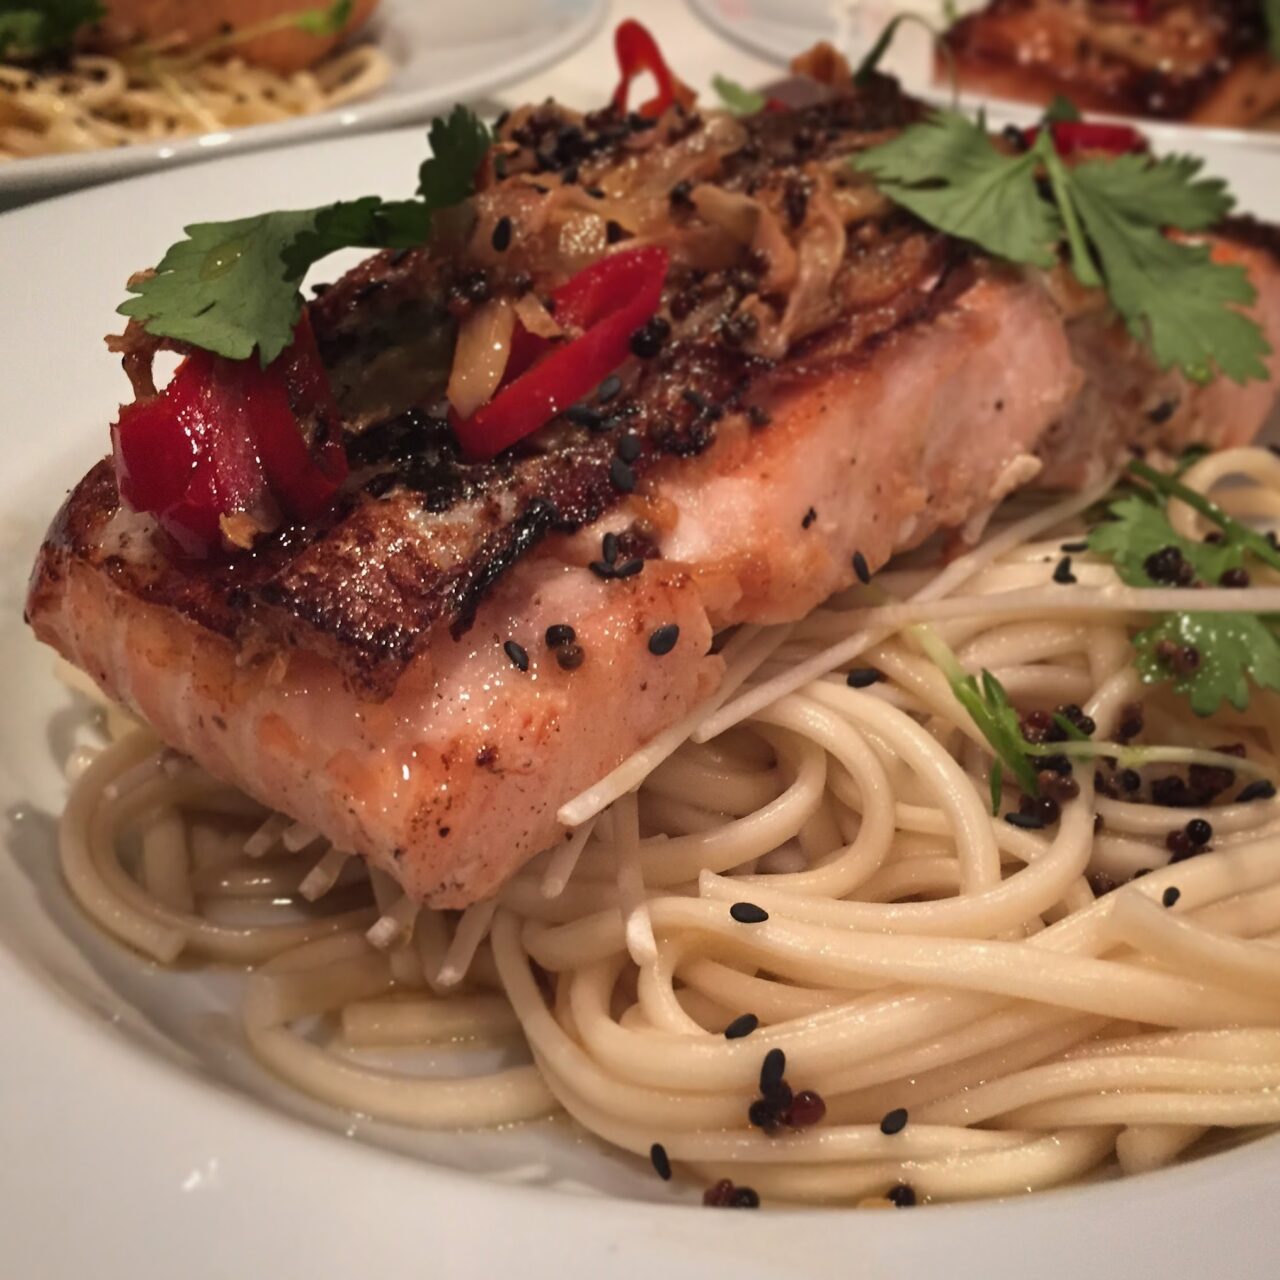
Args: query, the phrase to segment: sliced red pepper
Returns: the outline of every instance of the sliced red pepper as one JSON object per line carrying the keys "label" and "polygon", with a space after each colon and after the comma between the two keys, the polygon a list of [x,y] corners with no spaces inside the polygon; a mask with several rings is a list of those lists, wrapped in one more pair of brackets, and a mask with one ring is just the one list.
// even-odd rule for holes
{"label": "sliced red pepper", "polygon": [[[256,360],[230,361],[198,349],[185,358],[162,394],[123,408],[111,434],[120,496],[131,509],[152,513],[187,554],[206,557],[221,544],[221,517],[243,512],[262,518],[277,509],[292,519],[310,519],[324,511],[348,471],[337,410],[305,315],[291,346],[264,371]],[[313,444],[308,447],[300,419],[312,426]]]}
{"label": "sliced red pepper", "polygon": [[[1128,125],[1083,121],[1055,121],[1049,125],[1055,150],[1060,156],[1067,157],[1082,152],[1100,152],[1112,155],[1144,152],[1148,150],[1148,141],[1140,131]],[[1035,126],[1022,131],[1028,146],[1034,145],[1042,126]]]}
{"label": "sliced red pepper", "polygon": [[674,104],[689,109],[695,100],[696,94],[674,75],[662,54],[656,41],[647,28],[634,19],[626,19],[615,30],[615,50],[622,78],[612,98],[612,105],[620,111],[627,111],[630,88],[634,79],[647,72],[653,76],[657,91],[655,96],[638,108],[638,115],[655,120]]}
{"label": "sliced red pepper", "polygon": [[502,387],[491,401],[466,420],[453,425],[465,453],[471,458],[490,458],[542,426],[592,390],[627,358],[631,335],[658,311],[670,256],[661,246],[645,246],[609,255],[578,273],[553,294],[556,320],[565,328],[582,329],[582,335],[552,348],[543,358]]}

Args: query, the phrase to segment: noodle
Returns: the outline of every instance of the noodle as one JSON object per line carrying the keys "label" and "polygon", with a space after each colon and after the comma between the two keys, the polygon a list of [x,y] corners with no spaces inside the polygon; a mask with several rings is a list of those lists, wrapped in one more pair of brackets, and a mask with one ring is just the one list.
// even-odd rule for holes
{"label": "noodle", "polygon": [[[562,810],[576,827],[489,900],[460,913],[419,909],[387,878],[307,829],[259,808],[158,747],[149,730],[112,719],[111,740],[87,765],[80,754],[60,834],[64,874],[74,896],[101,927],[153,959],[263,962],[246,981],[242,1025],[255,1056],[294,1086],[333,1105],[412,1125],[454,1128],[514,1123],[562,1110],[607,1144],[642,1157],[657,1142],[690,1180],[748,1183],[770,1201],[875,1205],[905,1183],[919,1200],[967,1199],[1050,1187],[1110,1168],[1133,1174],[1170,1164],[1222,1130],[1280,1125],[1280,802],[1274,796],[1189,809],[1137,802],[1098,782],[1086,751],[1114,755],[1149,780],[1182,768],[1230,769],[1238,784],[1277,772],[1277,700],[1256,689],[1248,710],[1199,721],[1167,688],[1144,686],[1132,663],[1129,632],[1172,594],[1122,587],[1107,563],[1078,554],[1076,587],[1041,585],[1095,491],[994,529],[970,553],[934,577],[904,562],[879,575],[880,604],[838,598],[796,625],[741,629],[724,648],[730,678],[715,697]],[[1077,701],[1096,722],[1095,745],[1064,743],[1078,790],[1052,827],[1024,830],[990,814],[988,746],[913,637],[923,621],[972,669],[988,667],[1025,708]],[[1256,448],[1197,461],[1185,477],[1239,515],[1280,516],[1280,462]],[[789,1086],[821,1095],[826,1114],[814,1127],[763,1127],[748,1120],[767,1051],[782,1049]],[[385,1059],[461,1041],[501,1047],[503,1065],[488,1075],[435,1076]],[[1196,592],[1196,609],[1277,608],[1277,574],[1259,571],[1254,589]],[[1212,848],[1187,861],[1172,860],[1164,839],[1195,817],[1213,823]],[[1153,747],[1114,743],[1126,706],[1141,698]],[[864,688],[827,673],[858,659],[881,674]],[[332,1016],[332,1038],[317,1033],[316,1017]],[[1171,510],[1191,537],[1205,532]]]}
{"label": "noodle", "polygon": [[385,54],[369,43],[327,55],[311,69],[285,75],[250,64],[238,57],[184,61],[173,70],[161,61],[142,61],[91,54],[73,57],[67,69],[44,72],[0,62],[0,163],[51,154],[83,152],[143,143],[154,143],[329,111],[372,95],[388,81],[393,67]]}

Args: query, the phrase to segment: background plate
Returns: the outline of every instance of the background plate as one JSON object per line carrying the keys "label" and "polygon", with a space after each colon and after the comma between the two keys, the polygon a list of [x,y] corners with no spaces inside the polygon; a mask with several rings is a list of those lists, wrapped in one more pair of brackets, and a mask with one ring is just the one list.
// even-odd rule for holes
{"label": "background plate", "polygon": [[[0,393],[0,649],[5,675],[5,732],[0,737],[0,807],[7,818],[0,856],[0,1005],[5,1017],[0,1063],[0,1225],[5,1276],[75,1280],[87,1275],[145,1280],[224,1280],[228,1277],[534,1277],[538,1280],[703,1280],[710,1273],[746,1280],[806,1276],[998,1280],[1033,1273],[1037,1280],[1117,1280],[1271,1276],[1280,1247],[1274,1188],[1280,1181],[1280,1141],[1273,1139],[1121,1185],[1087,1186],[1010,1202],[884,1213],[714,1213],[679,1203],[688,1192],[659,1183],[640,1161],[611,1154],[560,1123],[479,1134],[423,1134],[369,1122],[296,1098],[246,1059],[225,1004],[230,978],[165,973],[105,939],[80,919],[55,870],[54,830],[65,789],[58,767],[73,720],[70,695],[53,680],[51,654],[35,644],[20,619],[26,574],[49,518],[65,491],[107,447],[106,427],[127,387],[116,360],[101,346],[128,273],[155,259],[185,223],[376,191],[408,195],[423,151],[420,130],[325,142],[282,154],[253,155],[80,193],[0,217],[5,254],[0,257],[0,343],[7,361]],[[1215,147],[1209,167],[1235,183],[1246,206],[1275,213],[1275,165],[1250,154]]]}
{"label": "background plate", "polygon": [[370,29],[394,66],[391,81],[372,98],[324,114],[168,142],[18,161],[0,165],[0,207],[58,191],[163,167],[173,167],[218,154],[238,153],[341,133],[391,127],[425,119],[431,113],[529,75],[562,58],[591,35],[608,9],[607,0],[484,0],[476,5],[445,0],[384,0]]}
{"label": "background plate", "polygon": [[[895,14],[913,12],[940,29],[945,23],[942,0],[757,0],[687,0],[693,12],[724,37],[763,58],[783,66],[819,40],[829,40],[844,52],[855,66]],[[943,106],[958,103],[971,110],[981,106],[997,106],[1014,120],[1032,119],[1039,113],[1036,108],[1022,107],[1010,100],[966,93],[954,98],[944,85],[934,81],[932,37],[921,24],[904,23],[880,65],[881,70],[898,78],[907,92]],[[1142,128],[1165,147],[1196,147],[1195,140],[1280,151],[1280,131],[1193,126],[1144,121]],[[954,0],[956,12],[965,13],[984,7],[984,0]]]}

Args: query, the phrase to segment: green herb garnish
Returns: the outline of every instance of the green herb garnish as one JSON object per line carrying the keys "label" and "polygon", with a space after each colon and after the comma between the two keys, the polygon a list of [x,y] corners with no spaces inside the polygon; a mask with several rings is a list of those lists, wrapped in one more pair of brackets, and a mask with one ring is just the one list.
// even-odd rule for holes
{"label": "green herb garnish", "polygon": [[76,32],[82,27],[97,22],[107,13],[100,0],[0,0],[0,58],[23,60],[57,55],[70,49]]}
{"label": "green herb garnish", "polygon": [[998,812],[1000,795],[999,766],[1013,776],[1026,795],[1039,796],[1037,771],[1028,754],[1029,745],[1021,732],[1021,719],[1000,682],[990,671],[983,670],[978,677],[965,671],[955,654],[936,632],[926,626],[916,626],[911,630],[927,655],[946,675],[952,691],[995,753],[997,762],[991,778],[992,813]]}
{"label": "green herb garnish", "polygon": [[[1152,576],[1147,565],[1153,556],[1172,549],[1191,567],[1196,581],[1215,586],[1226,572],[1245,567],[1250,556],[1280,569],[1280,551],[1269,540],[1227,514],[1219,505],[1182,483],[1175,475],[1161,473],[1137,459],[1129,464],[1129,474],[1151,486],[1145,494],[1130,493],[1109,504],[1109,519],[1095,527],[1089,535],[1090,550],[1109,558],[1123,582],[1141,589],[1169,585]],[[1210,613],[1189,609],[1161,616],[1133,637],[1139,672],[1148,684],[1172,680],[1174,690],[1188,699],[1193,710],[1203,716],[1214,714],[1225,700],[1240,711],[1248,706],[1251,683],[1280,692],[1280,618],[1246,612]],[[1218,527],[1220,540],[1210,543],[1194,541],[1177,534],[1165,510],[1170,498],[1184,502]],[[1193,649],[1198,661],[1180,672],[1170,663],[1168,654]]]}
{"label": "green herb garnish", "polygon": [[1259,326],[1238,308],[1257,297],[1243,267],[1212,262],[1207,246],[1168,239],[1163,230],[1200,231],[1215,225],[1234,205],[1222,182],[1199,177],[1201,162],[1195,158],[1127,155],[1067,165],[1055,151],[1050,131],[1042,128],[1028,151],[1010,155],[998,150],[981,125],[954,111],[937,111],[891,140],[854,157],[855,167],[873,177],[885,195],[938,229],[977,244],[998,258],[1043,268],[1055,265],[1064,244],[1073,273],[1084,286],[1103,286],[1131,334],[1149,346],[1162,369],[1175,365],[1195,381],[1206,381],[1218,371],[1238,381],[1268,376],[1263,358],[1270,350]]}
{"label": "green herb garnish", "polygon": [[764,109],[766,102],[764,95],[747,89],[738,83],[718,74],[713,77],[712,86],[727,110],[734,115],[752,115],[758,113]]}
{"label": "green herb garnish", "polygon": [[422,244],[429,236],[434,213],[463,201],[473,191],[475,174],[493,139],[486,125],[461,105],[446,118],[436,118],[428,131],[433,154],[421,165],[417,200],[385,201],[375,195],[312,209],[274,212],[227,222],[194,224],[185,228],[186,237],[168,250],[151,276],[140,277],[128,287],[135,296],[119,306],[120,313],[139,320],[151,335],[181,340],[233,359],[247,359],[256,350],[265,366],[290,343],[303,304],[298,288],[311,265],[343,248],[405,248]]}

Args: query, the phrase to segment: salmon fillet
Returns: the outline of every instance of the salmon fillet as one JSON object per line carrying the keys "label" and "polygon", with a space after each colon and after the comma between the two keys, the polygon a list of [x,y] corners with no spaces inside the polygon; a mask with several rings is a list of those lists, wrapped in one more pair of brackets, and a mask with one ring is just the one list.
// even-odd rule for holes
{"label": "salmon fillet", "polygon": [[973,92],[1045,105],[1061,93],[1085,110],[1223,126],[1248,126],[1280,108],[1280,67],[1269,52],[1269,34],[1261,5],[1245,0],[1200,0],[1193,4],[1146,0],[1131,4],[1067,0],[994,0],[983,9],[962,17],[947,30],[935,70],[939,83],[949,83],[953,67],[960,86]]}
{"label": "salmon fillet", "polygon": [[[789,116],[628,129],[614,117],[516,116],[504,126],[510,164],[528,161],[529,180],[497,179],[477,197],[477,226],[465,253],[382,254],[363,264],[311,303],[310,317],[350,426],[351,482],[325,519],[264,536],[248,554],[197,562],[172,555],[150,521],[122,508],[110,462],[99,463],[70,495],[38,557],[27,609],[36,633],[205,768],[387,870],[415,899],[454,908],[488,897],[531,856],[565,837],[556,809],[693,708],[722,677],[712,637],[733,624],[797,619],[853,580],[855,552],[873,569],[942,528],[975,531],[1007,492],[1031,482],[1064,487],[1092,482],[1131,445],[1234,444],[1253,436],[1273,406],[1280,364],[1266,383],[1191,385],[1177,372],[1160,373],[1100,304],[1051,275],[1006,268],[888,208],[864,187],[833,187],[826,158],[916,117],[917,107],[881,82],[866,94],[828,101]],[[508,272],[545,270],[552,282],[574,267],[553,255],[579,253],[578,193],[559,222],[543,206],[583,184],[636,235],[665,236],[674,258],[662,304],[670,337],[638,355],[578,411],[489,463],[462,459],[421,375],[422,359],[399,359],[441,310],[465,321],[469,296],[500,293]],[[1270,230],[1239,222],[1220,229],[1216,251],[1243,262],[1258,288],[1257,318],[1280,351],[1280,254]],[[515,207],[531,240],[521,258],[490,255],[494,222]],[[769,303],[769,276],[793,249],[791,302]],[[726,254],[724,224],[740,218],[753,201],[746,237]],[[546,634],[571,625],[573,653]]]}

